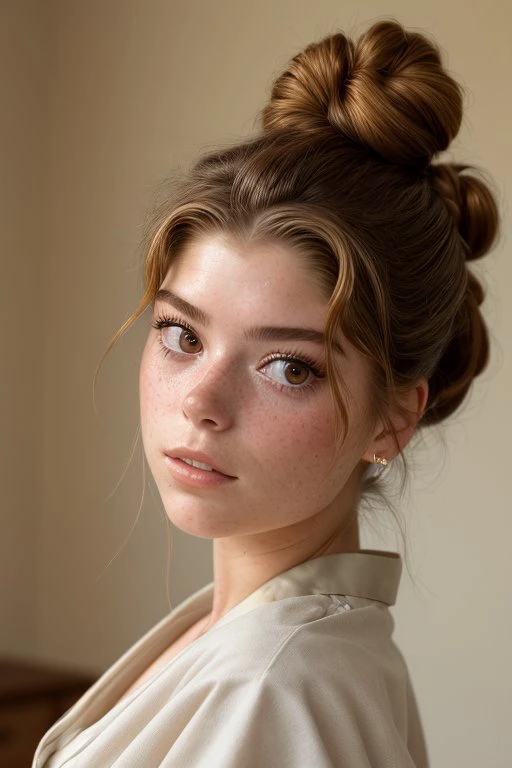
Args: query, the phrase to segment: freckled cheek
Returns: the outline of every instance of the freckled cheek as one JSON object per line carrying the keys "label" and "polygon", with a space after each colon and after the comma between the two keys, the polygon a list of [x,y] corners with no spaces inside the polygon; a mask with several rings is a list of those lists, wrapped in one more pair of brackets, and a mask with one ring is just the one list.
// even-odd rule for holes
{"label": "freckled cheek", "polygon": [[173,400],[172,392],[170,392],[169,381],[166,382],[158,365],[151,361],[145,361],[143,357],[141,365],[139,377],[139,391],[141,418],[142,426],[147,429],[159,422],[163,414],[169,411],[169,407]]}
{"label": "freckled cheek", "polygon": [[309,467],[324,467],[326,462],[331,459],[335,436],[332,417],[319,413],[317,409],[300,413],[295,410],[282,408],[263,411],[257,416],[254,423],[256,431],[254,447],[260,455],[264,466],[274,468],[277,473],[284,472],[300,475],[305,465]]}

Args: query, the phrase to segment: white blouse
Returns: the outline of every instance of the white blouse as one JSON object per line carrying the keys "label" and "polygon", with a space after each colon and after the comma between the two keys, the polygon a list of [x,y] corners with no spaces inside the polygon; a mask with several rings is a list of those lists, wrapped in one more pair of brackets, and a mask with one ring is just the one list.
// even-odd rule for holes
{"label": "white blouse", "polygon": [[395,602],[403,563],[398,553],[369,550],[325,555],[303,562],[265,582],[125,698],[120,698],[156,658],[190,626],[211,611],[213,582],[191,595],[136,642],[46,733],[37,749],[31,768],[154,768],[414,768],[428,768],[428,758],[419,713],[406,664],[392,637],[395,622],[388,607]]}

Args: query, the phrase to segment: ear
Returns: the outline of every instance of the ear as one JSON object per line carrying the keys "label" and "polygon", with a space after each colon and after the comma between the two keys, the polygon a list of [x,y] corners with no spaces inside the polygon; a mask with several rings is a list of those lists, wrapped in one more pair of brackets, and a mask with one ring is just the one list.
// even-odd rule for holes
{"label": "ear", "polygon": [[396,438],[390,430],[382,428],[382,424],[376,426],[376,430],[369,446],[362,459],[371,463],[374,456],[386,458],[388,461],[398,455],[397,440],[401,451],[403,450],[411,438],[424,411],[427,403],[429,388],[426,378],[421,378],[400,397],[400,404],[408,411],[404,414],[397,412],[391,415],[392,421],[396,434]]}

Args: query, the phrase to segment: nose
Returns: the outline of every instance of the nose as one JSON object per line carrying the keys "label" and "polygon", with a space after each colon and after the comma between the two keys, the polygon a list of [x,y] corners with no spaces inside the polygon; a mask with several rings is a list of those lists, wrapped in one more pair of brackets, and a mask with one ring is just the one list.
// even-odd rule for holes
{"label": "nose", "polygon": [[204,362],[201,368],[201,374],[200,379],[194,378],[194,384],[185,395],[182,405],[183,414],[196,426],[210,429],[216,431],[222,431],[231,427],[234,422],[235,402],[235,396],[233,376],[234,372],[227,369],[225,365],[213,362],[207,368]]}

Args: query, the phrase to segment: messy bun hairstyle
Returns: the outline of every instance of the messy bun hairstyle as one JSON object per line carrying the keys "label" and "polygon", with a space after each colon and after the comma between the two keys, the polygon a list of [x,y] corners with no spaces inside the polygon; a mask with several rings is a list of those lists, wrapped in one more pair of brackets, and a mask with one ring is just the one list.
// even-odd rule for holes
{"label": "messy bun hairstyle", "polygon": [[327,372],[340,419],[338,437],[346,430],[346,396],[341,375],[331,355],[331,343],[339,328],[371,363],[377,415],[391,428],[389,405],[397,406],[399,394],[422,376],[430,382],[428,404],[419,426],[437,424],[459,408],[475,376],[483,370],[488,358],[488,335],[479,307],[485,294],[466,262],[482,257],[492,246],[498,230],[498,208],[489,186],[470,165],[432,162],[458,134],[462,118],[462,89],[443,66],[438,48],[422,34],[405,30],[396,20],[377,22],[355,41],[338,32],[310,45],[294,57],[274,82],[269,100],[261,112],[261,132],[243,143],[205,154],[175,186],[172,197],[163,204],[149,232],[145,262],[145,291],[137,309],[111,343],[152,303],[173,259],[189,242],[222,232],[246,244],[277,242],[291,247],[311,268],[312,279],[320,285],[329,303],[326,337]]}
{"label": "messy bun hairstyle", "polygon": [[[458,132],[462,121],[462,89],[443,68],[438,49],[422,35],[406,31],[397,22],[385,21],[373,25],[356,43],[340,33],[324,38],[293,58],[285,72],[275,81],[270,101],[261,114],[264,130],[317,135],[330,128],[366,148],[379,166],[370,205],[376,203],[376,191],[382,182],[385,199],[379,213],[396,213],[400,218],[382,224],[389,229],[388,236],[379,228],[389,247],[399,238],[399,254],[384,256],[379,282],[389,289],[388,306],[380,318],[389,322],[388,347],[396,346],[396,354],[390,358],[392,376],[396,385],[426,374],[431,392],[422,424],[433,424],[446,418],[461,404],[474,377],[482,371],[488,361],[489,339],[479,307],[485,297],[481,284],[463,263],[487,254],[496,236],[498,227],[498,210],[490,188],[480,179],[467,173],[472,167],[455,163],[432,164],[434,156],[447,148]],[[389,198],[399,179],[390,180],[389,163],[400,167],[404,174],[402,201],[393,206]],[[416,227],[410,219],[419,215],[423,219]],[[382,172],[382,159],[388,163],[388,173]],[[449,215],[439,208],[442,201]]]}

